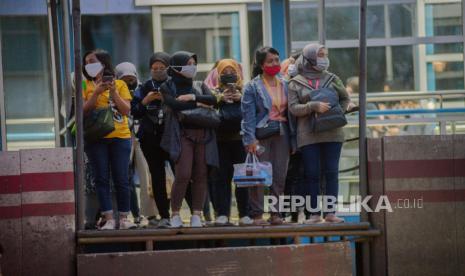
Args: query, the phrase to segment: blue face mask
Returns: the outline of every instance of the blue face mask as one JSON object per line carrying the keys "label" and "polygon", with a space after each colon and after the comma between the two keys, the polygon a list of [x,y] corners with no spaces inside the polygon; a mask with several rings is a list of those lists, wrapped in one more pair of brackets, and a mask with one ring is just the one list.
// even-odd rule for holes
{"label": "blue face mask", "polygon": [[315,70],[323,72],[322,71],[328,70],[330,63],[329,59],[326,57],[322,58],[318,57],[317,59],[317,63],[314,67]]}

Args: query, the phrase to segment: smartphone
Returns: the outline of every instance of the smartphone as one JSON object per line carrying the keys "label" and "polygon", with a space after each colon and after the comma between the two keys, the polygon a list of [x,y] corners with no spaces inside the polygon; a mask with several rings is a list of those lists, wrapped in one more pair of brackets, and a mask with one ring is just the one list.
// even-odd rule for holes
{"label": "smartphone", "polygon": [[231,91],[229,92],[235,93],[236,89],[236,84],[234,83],[228,83],[227,85],[229,90]]}
{"label": "smartphone", "polygon": [[109,83],[113,82],[114,78],[112,75],[104,75],[102,78],[102,82],[105,83]]}

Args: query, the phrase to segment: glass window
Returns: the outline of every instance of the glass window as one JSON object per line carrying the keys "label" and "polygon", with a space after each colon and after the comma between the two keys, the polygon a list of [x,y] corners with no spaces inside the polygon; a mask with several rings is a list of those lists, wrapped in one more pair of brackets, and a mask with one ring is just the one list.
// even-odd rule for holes
{"label": "glass window", "polygon": [[462,33],[462,16],[461,18],[462,4],[460,3],[441,3],[439,4],[429,4],[425,5],[425,31],[427,36],[461,35]]}
{"label": "glass window", "polygon": [[290,11],[291,33],[291,41],[318,41],[318,6],[316,1],[309,1],[304,3],[296,2],[291,2]]}
{"label": "glass window", "polygon": [[[390,23],[390,37],[408,37],[413,35],[414,31],[414,25],[413,25],[415,13],[415,8],[413,4],[393,4],[388,6],[389,8],[389,14],[388,19]],[[389,36],[389,34],[386,35]]]}
{"label": "glass window", "polygon": [[9,150],[32,146],[32,140],[40,147],[53,147],[55,143],[53,96],[50,73],[51,69],[48,21],[46,16],[32,16],[26,17],[18,16],[16,17],[0,17],[0,30],[2,47],[3,84],[4,88],[6,120],[7,146]]}
{"label": "glass window", "polygon": [[248,11],[248,28],[249,28],[248,32],[249,36],[250,60],[253,60],[255,51],[256,50],[263,45],[263,32],[262,17],[262,13],[259,9],[259,11]]}
{"label": "glass window", "polygon": [[102,16],[86,15],[82,16],[82,37],[83,51],[86,51],[99,48],[106,50],[110,53],[114,67],[121,62],[130,62],[136,65],[141,81],[149,77],[149,70],[148,61],[153,52],[153,38],[151,14],[124,14],[122,15],[106,15]]}
{"label": "glass window", "polygon": [[[367,92],[396,91],[410,91],[414,89],[413,58],[413,51],[412,46],[397,46],[395,47],[369,47],[367,54],[368,66],[367,70],[368,74],[367,79]],[[329,49],[329,56],[331,63],[330,70],[339,76],[345,82],[349,77],[358,76],[359,72],[358,61],[358,48],[343,48],[341,49]]]}
{"label": "glass window", "polygon": [[[248,10],[248,25],[249,47],[249,60],[253,62],[255,51],[259,49],[263,44],[262,18],[262,14],[261,10],[256,11]],[[252,66],[250,64],[243,66]],[[252,72],[252,68],[248,71]]]}
{"label": "glass window", "polygon": [[459,53],[462,54],[463,52],[463,43],[448,43],[444,44],[430,44],[426,45],[426,50],[428,55],[439,54]]}
{"label": "glass window", "polygon": [[463,61],[434,61],[427,63],[428,77],[428,90],[449,90],[464,89],[464,66]]}
{"label": "glass window", "polygon": [[172,53],[181,50],[188,50],[197,54],[199,63],[214,64],[218,59],[231,58],[241,61],[241,50],[239,26],[239,12],[231,13],[188,14],[170,14],[162,15],[163,41],[163,49],[168,52]]}
{"label": "glass window", "polygon": [[340,6],[332,7],[328,5],[326,8],[326,38],[333,40],[354,39],[358,39],[359,27],[359,6]]}

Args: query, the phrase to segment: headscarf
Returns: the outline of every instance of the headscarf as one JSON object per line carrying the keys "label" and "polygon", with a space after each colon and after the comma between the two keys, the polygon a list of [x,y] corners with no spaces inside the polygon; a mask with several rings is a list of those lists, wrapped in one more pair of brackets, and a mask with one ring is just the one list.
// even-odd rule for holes
{"label": "headscarf", "polygon": [[215,89],[218,85],[218,72],[216,67],[210,71],[207,76],[205,80],[204,79],[204,84],[210,89]]}
{"label": "headscarf", "polygon": [[136,77],[134,78],[138,79],[137,71],[134,65],[135,64],[133,64],[129,62],[125,62],[118,64],[115,68],[116,79],[121,79],[122,77],[129,76]]}
{"label": "headscarf", "polygon": [[149,68],[151,68],[154,63],[158,61],[162,63],[166,66],[169,66],[170,60],[170,55],[164,52],[156,52],[150,57],[149,64]]}
{"label": "headscarf", "polygon": [[302,51],[302,55],[298,58],[296,62],[298,73],[308,79],[316,79],[321,78],[323,72],[314,69],[314,66],[316,66],[318,53],[321,49],[326,47],[320,44],[309,44],[304,47]]}
{"label": "headscarf", "polygon": [[177,88],[179,92],[184,91],[192,91],[193,79],[187,78],[173,71],[173,68],[179,71],[177,67],[182,66],[186,66],[191,58],[195,58],[194,59],[197,64],[197,58],[196,54],[185,51],[179,51],[174,53],[171,57],[169,62],[170,68],[169,73]]}
{"label": "headscarf", "polygon": [[242,88],[242,69],[238,63],[235,60],[231,59],[223,59],[218,62],[217,68],[216,66],[217,72],[217,88],[218,88],[223,85],[222,84],[220,80],[221,75],[226,68],[228,67],[232,67],[235,71],[237,75],[237,80],[236,85],[238,88]]}

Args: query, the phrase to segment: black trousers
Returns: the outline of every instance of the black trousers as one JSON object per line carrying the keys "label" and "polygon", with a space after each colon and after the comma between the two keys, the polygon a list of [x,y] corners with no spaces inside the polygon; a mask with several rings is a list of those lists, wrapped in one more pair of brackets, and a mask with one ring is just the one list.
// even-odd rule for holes
{"label": "black trousers", "polygon": [[161,135],[144,134],[140,142],[141,148],[144,155],[148,164],[151,176],[152,182],[152,187],[154,195],[155,202],[159,212],[161,218],[169,219],[170,217],[169,211],[170,205],[166,189],[165,161],[169,161],[169,154],[160,147]]}
{"label": "black trousers", "polygon": [[[231,207],[232,185],[233,171],[234,173],[233,164],[244,163],[246,155],[242,141],[238,140],[239,141],[218,141],[220,165],[219,169],[215,168],[211,169],[209,177],[209,187],[211,200],[217,216],[230,216]],[[248,199],[248,188],[236,188],[235,193],[239,214],[239,218],[248,215],[249,208]]]}

